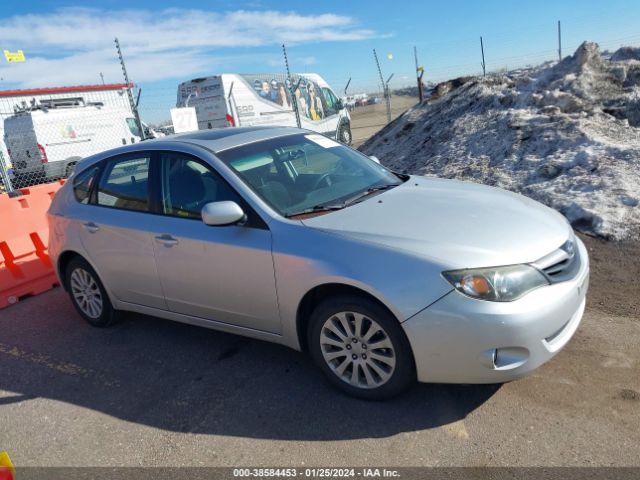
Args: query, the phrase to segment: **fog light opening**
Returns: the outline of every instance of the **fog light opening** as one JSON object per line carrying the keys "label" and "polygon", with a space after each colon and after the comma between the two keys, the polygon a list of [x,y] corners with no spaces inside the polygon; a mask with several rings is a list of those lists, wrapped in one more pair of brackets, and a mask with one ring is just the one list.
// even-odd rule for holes
{"label": "fog light opening", "polygon": [[529,359],[529,350],[523,347],[505,347],[496,349],[493,361],[494,367],[497,370],[509,370],[517,368],[523,365]]}
{"label": "fog light opening", "polygon": [[481,355],[480,358],[481,363],[486,367],[490,369],[496,369],[496,365],[497,351],[496,349],[485,350]]}

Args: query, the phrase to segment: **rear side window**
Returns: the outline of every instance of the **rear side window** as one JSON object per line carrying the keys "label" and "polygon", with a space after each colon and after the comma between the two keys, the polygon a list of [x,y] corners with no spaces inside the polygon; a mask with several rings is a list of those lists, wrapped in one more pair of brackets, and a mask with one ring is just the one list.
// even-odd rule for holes
{"label": "rear side window", "polygon": [[104,206],[137,211],[150,211],[149,192],[149,175],[151,159],[149,155],[145,155],[130,157],[123,159],[114,159],[107,162],[98,186],[97,203]]}
{"label": "rear side window", "polygon": [[93,168],[90,168],[74,177],[73,186],[74,196],[79,203],[88,204],[90,200],[91,189],[92,189],[98,170],[97,166]]}

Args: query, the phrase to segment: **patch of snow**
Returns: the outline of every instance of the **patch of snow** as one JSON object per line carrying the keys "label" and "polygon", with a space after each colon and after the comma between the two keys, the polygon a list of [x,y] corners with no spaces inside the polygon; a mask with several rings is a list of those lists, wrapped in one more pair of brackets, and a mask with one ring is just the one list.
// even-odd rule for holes
{"label": "patch of snow", "polygon": [[596,44],[584,42],[572,57],[491,77],[465,77],[440,84],[430,99],[406,112],[363,145],[360,150],[369,155],[375,155],[389,168],[402,172],[474,181],[522,193],[562,212],[577,230],[612,239],[640,238],[640,72],[639,49],[620,49],[608,59],[602,56]]}

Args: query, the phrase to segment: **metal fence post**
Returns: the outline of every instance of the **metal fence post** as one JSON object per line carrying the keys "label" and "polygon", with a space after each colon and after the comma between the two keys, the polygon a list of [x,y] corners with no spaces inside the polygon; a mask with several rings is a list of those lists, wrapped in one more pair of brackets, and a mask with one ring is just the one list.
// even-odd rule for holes
{"label": "metal fence post", "polygon": [[141,140],[145,140],[146,138],[144,130],[139,114],[137,106],[137,102],[134,101],[133,94],[131,90],[131,84],[129,80],[124,61],[119,43],[118,38],[114,39],[117,50],[118,55],[121,65],[125,82],[127,85],[126,91],[127,90],[130,106],[135,118],[137,126],[138,126]]}
{"label": "metal fence post", "polygon": [[282,44],[282,46],[287,75],[287,79],[289,83],[289,87],[291,96],[291,100],[293,108],[295,115],[297,127],[301,129],[301,119],[297,99],[295,95],[295,90],[291,76],[290,71],[287,53],[285,44]]}
{"label": "metal fence post", "polygon": [[481,35],[480,37],[481,51],[482,57],[482,61],[481,65],[483,70],[483,77],[486,77],[486,66],[484,52],[483,42],[483,38]]}
{"label": "metal fence post", "polygon": [[380,65],[376,50],[373,49],[374,56],[383,89],[383,94],[385,98],[388,124],[391,122],[391,111],[390,96],[389,92],[388,83],[391,77],[385,82],[382,74]]}
{"label": "metal fence post", "polygon": [[414,46],[414,52],[415,64],[417,80],[418,92],[419,102],[422,103],[424,99],[423,93],[422,78],[424,73],[424,69],[419,66],[416,46]]}
{"label": "metal fence post", "polygon": [[557,24],[558,34],[558,53],[559,61],[562,61],[562,49],[561,30],[561,23],[559,19]]}
{"label": "metal fence post", "polygon": [[14,191],[13,185],[6,168],[5,160],[2,152],[0,150],[0,178],[1,178],[7,193],[10,194]]}

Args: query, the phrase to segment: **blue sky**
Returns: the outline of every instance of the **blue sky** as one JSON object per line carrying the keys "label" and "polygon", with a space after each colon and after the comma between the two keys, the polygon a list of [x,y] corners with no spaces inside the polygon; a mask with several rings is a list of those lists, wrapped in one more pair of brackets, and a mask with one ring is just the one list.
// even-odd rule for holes
{"label": "blue sky", "polygon": [[490,70],[538,63],[557,57],[556,21],[562,20],[564,54],[570,54],[584,40],[596,41],[606,48],[640,44],[640,4],[639,0],[578,1],[572,0],[554,1],[460,0],[456,2],[432,1],[333,1],[207,0],[171,2],[159,0],[81,2],[23,1],[10,0],[0,12],[0,49],[23,49],[27,57],[25,64],[0,64],[0,89],[99,83],[102,71],[107,82],[119,82],[122,78],[113,47],[113,36],[119,36],[132,80],[142,87],[143,113],[153,122],[168,114],[179,82],[193,77],[224,72],[283,72],[280,43],[287,42],[292,71],[321,73],[340,93],[348,79],[352,78],[350,93],[375,88],[378,80],[371,49],[377,48],[385,77],[393,73],[392,88],[414,84],[413,45],[417,47],[421,66],[425,66],[425,79],[435,81],[480,71],[479,35],[484,37],[486,61]]}

